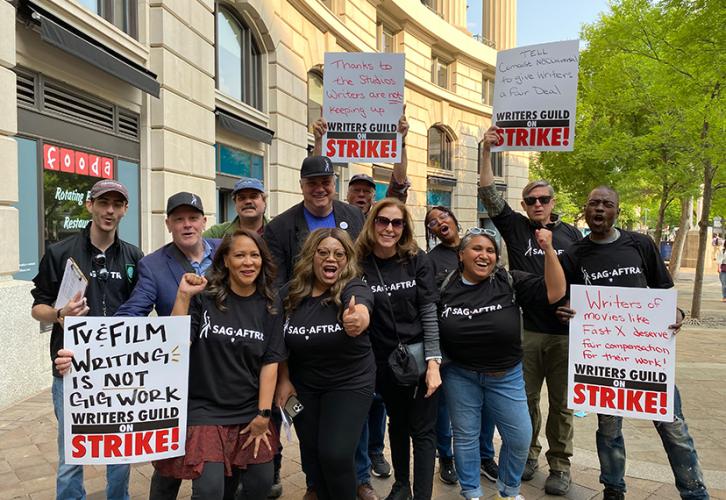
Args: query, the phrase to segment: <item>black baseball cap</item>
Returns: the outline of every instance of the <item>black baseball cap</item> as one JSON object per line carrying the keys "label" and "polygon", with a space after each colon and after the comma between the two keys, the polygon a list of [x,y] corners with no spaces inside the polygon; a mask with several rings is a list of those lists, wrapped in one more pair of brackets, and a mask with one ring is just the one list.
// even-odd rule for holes
{"label": "black baseball cap", "polygon": [[304,178],[322,176],[330,176],[334,175],[333,164],[331,160],[326,156],[311,156],[304,159],[301,168],[300,177]]}
{"label": "black baseball cap", "polygon": [[167,202],[166,213],[168,216],[177,208],[181,206],[188,206],[204,214],[203,204],[201,198],[195,194],[188,192],[179,192],[169,197]]}
{"label": "black baseball cap", "polygon": [[370,176],[364,173],[360,173],[352,176],[349,182],[349,186],[353,183],[355,182],[362,181],[367,183],[371,185],[371,186],[375,188],[376,186],[376,182],[375,184],[374,179]]}

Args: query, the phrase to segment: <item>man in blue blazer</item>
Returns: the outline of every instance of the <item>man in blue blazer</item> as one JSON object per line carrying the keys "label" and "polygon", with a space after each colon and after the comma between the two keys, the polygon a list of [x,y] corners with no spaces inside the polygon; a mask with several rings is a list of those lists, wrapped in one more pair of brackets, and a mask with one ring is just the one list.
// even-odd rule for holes
{"label": "man in blue blazer", "polygon": [[213,257],[220,240],[216,239],[206,239],[202,237],[206,222],[202,201],[197,195],[187,192],[180,192],[173,195],[168,199],[166,212],[167,216],[165,223],[172,236],[172,241],[140,260],[138,264],[138,282],[130,297],[116,312],[116,316],[129,316],[133,317],[146,316],[155,308],[158,316],[169,316],[172,310],[182,274],[189,272],[203,275],[211,265]]}

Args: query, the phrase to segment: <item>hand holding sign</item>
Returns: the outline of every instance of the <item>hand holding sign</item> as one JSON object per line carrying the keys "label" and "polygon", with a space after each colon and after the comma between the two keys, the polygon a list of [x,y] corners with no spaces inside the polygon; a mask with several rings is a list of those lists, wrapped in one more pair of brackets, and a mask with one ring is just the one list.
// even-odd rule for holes
{"label": "hand holding sign", "polygon": [[73,355],[73,351],[66,349],[62,349],[58,351],[56,359],[54,361],[55,366],[57,370],[62,376],[66,374],[70,371]]}
{"label": "hand holding sign", "polygon": [[409,125],[406,118],[406,106],[404,103],[402,115],[399,119],[398,124],[398,132],[401,136],[402,140],[406,137],[409,129]]}
{"label": "hand holding sign", "polygon": [[324,118],[320,117],[313,123],[313,131],[314,137],[316,142],[321,141],[323,136],[327,133],[328,127],[327,121]]}
{"label": "hand holding sign", "polygon": [[356,304],[355,296],[352,296],[346,309],[343,313],[343,325],[347,335],[351,337],[356,337],[362,333],[367,329],[369,322],[369,314],[368,309],[364,305]]}
{"label": "hand holding sign", "polygon": [[500,128],[493,125],[488,128],[484,135],[482,142],[483,147],[485,152],[490,152],[492,146],[498,145],[500,138],[497,132]]}

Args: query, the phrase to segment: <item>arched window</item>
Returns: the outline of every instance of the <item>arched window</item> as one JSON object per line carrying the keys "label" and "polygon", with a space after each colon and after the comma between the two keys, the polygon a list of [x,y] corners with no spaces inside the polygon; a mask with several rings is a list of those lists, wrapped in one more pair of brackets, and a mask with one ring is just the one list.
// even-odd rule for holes
{"label": "arched window", "polygon": [[434,126],[428,129],[428,167],[449,170],[452,168],[451,161],[452,139],[442,127]]}
{"label": "arched window", "polygon": [[220,6],[217,13],[217,38],[216,42],[217,62],[217,87],[220,91],[262,111],[262,53],[249,27],[236,16],[228,8]]}
{"label": "arched window", "polygon": [[308,72],[308,115],[307,117],[309,125],[322,116],[323,96],[323,76],[317,71],[313,70]]}

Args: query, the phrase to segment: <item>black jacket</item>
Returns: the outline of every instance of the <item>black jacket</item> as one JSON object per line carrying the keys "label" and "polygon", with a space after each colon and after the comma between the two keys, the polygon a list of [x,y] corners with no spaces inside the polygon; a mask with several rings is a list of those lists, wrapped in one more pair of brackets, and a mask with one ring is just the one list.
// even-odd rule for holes
{"label": "black jacket", "polygon": [[[291,279],[294,262],[310,232],[303,211],[303,204],[302,202],[281,213],[265,226],[264,238],[278,267],[276,283],[280,286]],[[333,200],[333,211],[336,227],[346,230],[354,241],[362,229],[364,222],[364,216],[361,210],[356,206]]]}
{"label": "black jacket", "polygon": [[[89,281],[85,295],[89,309],[88,316],[112,316],[119,307],[129,298],[137,280],[136,265],[143,255],[139,248],[119,239],[117,233],[114,243],[104,252],[106,256],[106,268],[109,273],[107,281],[98,280],[97,274],[98,266],[93,264],[93,257],[103,252],[93,246],[90,240],[90,223],[86,228],[77,234],[49,246],[40,262],[38,274],[33,280],[35,287],[31,292],[34,299],[33,305],[44,304],[54,307],[68,258],[72,256]],[[58,350],[63,347],[63,329],[59,323],[54,323],[51,335],[50,348],[51,360],[55,360]],[[60,376],[56,370],[53,363],[53,376]]]}

